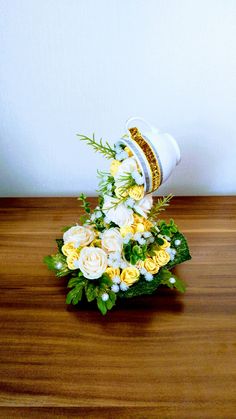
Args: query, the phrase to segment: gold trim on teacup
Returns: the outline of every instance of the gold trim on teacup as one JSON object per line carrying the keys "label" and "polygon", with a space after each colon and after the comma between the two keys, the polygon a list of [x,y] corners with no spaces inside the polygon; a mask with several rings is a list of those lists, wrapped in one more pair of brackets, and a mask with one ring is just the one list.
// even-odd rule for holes
{"label": "gold trim on teacup", "polygon": [[147,159],[152,177],[151,182],[152,180],[152,191],[155,191],[160,185],[162,181],[162,174],[161,165],[158,157],[156,153],[153,149],[148,141],[144,138],[136,127],[132,127],[134,128],[129,128],[129,130],[132,140],[139,145]]}

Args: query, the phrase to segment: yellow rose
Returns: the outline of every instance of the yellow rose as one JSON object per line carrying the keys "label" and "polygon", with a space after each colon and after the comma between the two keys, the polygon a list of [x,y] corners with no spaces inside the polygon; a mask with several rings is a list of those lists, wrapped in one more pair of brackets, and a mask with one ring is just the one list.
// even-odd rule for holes
{"label": "yellow rose", "polygon": [[146,261],[142,261],[142,267],[148,272],[152,274],[156,274],[159,270],[160,266],[157,264],[155,260],[149,257],[144,260]]}
{"label": "yellow rose", "polygon": [[115,192],[116,197],[120,199],[126,197],[128,195],[128,191],[123,189],[123,187],[116,187],[114,192]]}
{"label": "yellow rose", "polygon": [[121,164],[121,162],[117,160],[112,160],[110,167],[110,172],[113,177],[115,176],[117,172],[119,167]]}
{"label": "yellow rose", "polygon": [[76,247],[75,249],[74,244],[73,242],[69,242],[69,243],[63,245],[61,251],[62,249],[62,253],[66,256],[68,256],[76,251]]}
{"label": "yellow rose", "polygon": [[111,279],[116,276],[119,276],[120,274],[120,270],[121,269],[117,268],[108,267],[105,272],[108,274]]}
{"label": "yellow rose", "polygon": [[140,223],[137,223],[135,226],[135,231],[136,233],[139,232],[141,233],[145,231],[145,227],[144,224]]}
{"label": "yellow rose", "polygon": [[144,222],[145,230],[148,231],[153,227],[153,223],[148,220],[149,219],[144,219]]}
{"label": "yellow rose", "polygon": [[138,269],[134,267],[128,267],[124,269],[121,274],[121,281],[125,282],[128,286],[129,286],[138,281],[139,280],[139,276],[140,274]]}
{"label": "yellow rose", "polygon": [[124,149],[124,150],[128,155],[128,157],[132,157],[133,155],[132,151],[126,146]]}
{"label": "yellow rose", "polygon": [[132,233],[130,234],[135,234],[135,230],[134,226],[124,226],[120,228],[120,233],[122,237],[125,237],[127,234]]}
{"label": "yellow rose", "polygon": [[135,200],[141,200],[144,196],[144,186],[142,185],[135,185],[130,188],[128,192],[130,197]]}
{"label": "yellow rose", "polygon": [[165,239],[163,237],[164,242],[160,247],[162,248],[160,249],[165,249],[169,247],[170,247],[170,243]]}
{"label": "yellow rose", "polygon": [[75,265],[75,262],[77,262],[79,258],[79,256],[78,252],[74,251],[74,252],[69,254],[67,257],[67,264],[69,268],[69,269],[73,270],[78,269],[78,266]]}
{"label": "yellow rose", "polygon": [[133,216],[134,218],[134,224],[140,223],[144,223],[145,222],[145,218],[135,213]]}
{"label": "yellow rose", "polygon": [[155,252],[155,257],[154,255],[153,259],[159,266],[163,266],[167,264],[168,263],[170,259],[170,255],[163,249],[162,249]]}
{"label": "yellow rose", "polygon": [[99,239],[94,239],[92,243],[91,242],[90,247],[101,247],[101,240]]}

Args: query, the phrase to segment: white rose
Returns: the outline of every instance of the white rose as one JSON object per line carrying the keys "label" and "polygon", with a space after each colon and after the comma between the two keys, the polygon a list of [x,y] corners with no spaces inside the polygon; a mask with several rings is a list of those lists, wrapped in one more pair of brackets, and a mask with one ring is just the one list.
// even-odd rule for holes
{"label": "white rose", "polygon": [[106,252],[121,252],[123,240],[118,228],[111,228],[103,232],[101,239],[102,247]]}
{"label": "white rose", "polygon": [[138,170],[138,167],[135,158],[131,157],[122,161],[122,162],[118,168],[118,169],[114,177],[115,179],[115,186],[118,187],[122,186],[124,183],[125,182],[121,180],[121,177],[127,175],[127,173],[131,173]]}
{"label": "white rose", "polygon": [[102,249],[95,247],[84,247],[81,251],[79,256],[78,265],[85,278],[92,279],[100,278],[105,271],[107,267],[107,254]]}
{"label": "white rose", "polygon": [[127,208],[123,203],[117,204],[118,200],[117,198],[113,198],[106,195],[103,206],[103,211],[105,214],[107,219],[111,222],[111,221],[118,225],[120,227],[121,227],[133,224],[134,221],[133,216],[133,212],[131,208]]}
{"label": "white rose", "polygon": [[75,248],[79,247],[80,246],[86,246],[91,243],[94,239],[95,238],[95,234],[93,230],[89,227],[77,226],[72,227],[64,233],[63,237],[64,243],[65,244],[69,243],[73,243]]}
{"label": "white rose", "polygon": [[139,200],[135,206],[135,209],[138,213],[146,218],[147,218],[147,214],[150,210],[152,207],[153,203],[153,199],[152,194],[147,194],[149,195],[145,195],[140,201]]}

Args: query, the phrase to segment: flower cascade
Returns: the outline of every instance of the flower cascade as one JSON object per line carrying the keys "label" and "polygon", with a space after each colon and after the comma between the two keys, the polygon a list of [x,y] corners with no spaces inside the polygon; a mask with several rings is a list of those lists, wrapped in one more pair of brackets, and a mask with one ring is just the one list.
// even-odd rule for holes
{"label": "flower cascade", "polygon": [[81,194],[79,198],[85,213],[78,224],[64,228],[64,233],[62,238],[56,240],[58,248],[57,254],[44,257],[44,261],[51,270],[55,271],[57,277],[69,276],[68,286],[70,290],[67,295],[66,303],[76,305],[84,298],[89,302],[96,301],[98,309],[104,314],[114,306],[118,298],[128,298],[146,294],[152,294],[161,284],[182,292],[186,291],[184,282],[170,271],[174,266],[191,258],[186,240],[172,219],[168,222],[158,219],[158,214],[168,206],[172,195],[157,199],[154,203],[152,194],[145,194],[144,178],[138,163],[130,150],[119,141],[113,147],[109,143],[97,142],[94,137],[90,138],[80,135],[80,139],[93,147],[95,151],[101,152],[106,158],[111,159],[110,168],[108,172],[98,171],[99,183],[98,204],[93,211],[85,195]]}

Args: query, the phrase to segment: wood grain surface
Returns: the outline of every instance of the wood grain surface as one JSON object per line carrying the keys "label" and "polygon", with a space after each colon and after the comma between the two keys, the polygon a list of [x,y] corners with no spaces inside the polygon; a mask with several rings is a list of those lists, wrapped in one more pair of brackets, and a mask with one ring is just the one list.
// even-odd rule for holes
{"label": "wood grain surface", "polygon": [[1,261],[0,326],[0,417],[7,418],[87,417],[92,418],[236,418],[236,229],[236,197],[180,197],[174,199],[164,218],[174,217],[177,223],[188,239],[193,259],[176,268],[176,273],[187,282],[188,286],[185,296],[163,288],[156,295],[123,301],[104,318],[94,306],[67,307],[65,303],[66,279],[55,279],[42,262],[43,256],[54,252],[54,238],[61,236],[60,227],[78,222],[80,211],[76,198],[1,199],[0,252]]}

